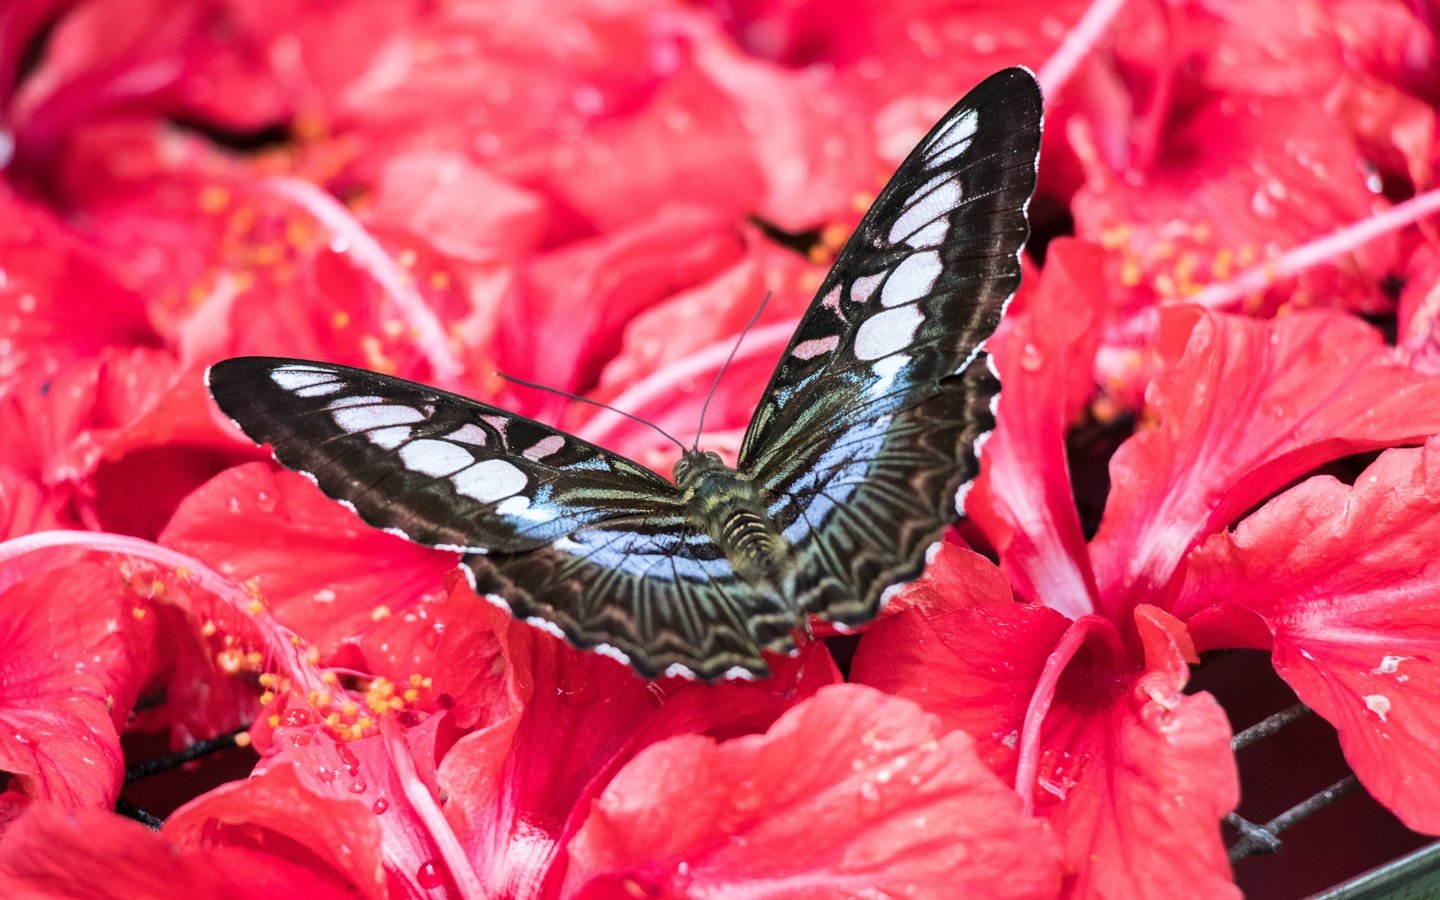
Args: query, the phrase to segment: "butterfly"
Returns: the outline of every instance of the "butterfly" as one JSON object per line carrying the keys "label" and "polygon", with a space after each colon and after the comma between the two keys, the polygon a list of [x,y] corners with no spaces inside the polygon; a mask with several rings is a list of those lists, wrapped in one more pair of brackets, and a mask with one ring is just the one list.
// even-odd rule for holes
{"label": "butterfly", "polygon": [[1000,383],[984,347],[1018,286],[1041,140],[1043,103],[1032,73],[1013,67],[986,78],[940,120],[899,167],[835,260],[776,368],[746,431],[735,469],[713,452],[687,449],[675,466],[672,481],[624,457],[541,423],[456,394],[361,369],[283,358],[243,357],[218,362],[206,374],[212,398],[243,432],[371,525],[421,544],[456,552],[476,591],[531,624],[627,663],[645,677],[680,675],[705,679],[766,676],[765,653],[795,653],[797,632],[815,615],[844,631],[872,619],[898,588],[917,577],[960,511],[977,471],[980,447],[993,428]]}

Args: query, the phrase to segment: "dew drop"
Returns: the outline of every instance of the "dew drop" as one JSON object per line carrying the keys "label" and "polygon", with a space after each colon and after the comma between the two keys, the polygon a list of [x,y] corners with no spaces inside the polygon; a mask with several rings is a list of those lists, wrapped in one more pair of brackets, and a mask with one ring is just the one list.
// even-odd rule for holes
{"label": "dew drop", "polygon": [[861,783],[858,793],[860,815],[864,818],[872,818],[878,815],[881,809],[881,792],[879,788],[874,782],[867,780]]}
{"label": "dew drop", "polygon": [[416,876],[417,883],[422,887],[428,889],[433,889],[441,886],[444,880],[442,874],[432,861],[426,861],[418,870]]}
{"label": "dew drop", "polygon": [[317,767],[314,774],[321,782],[327,784],[333,782],[337,775],[337,771],[330,767],[322,765]]}
{"label": "dew drop", "polygon": [[360,767],[359,760],[351,749],[343,745],[338,748],[337,753],[342,763],[346,768],[348,774],[352,776],[357,774]]}
{"label": "dew drop", "polygon": [[380,815],[387,811],[389,806],[388,801],[382,798],[378,798],[372,803],[371,808],[372,812],[376,815]]}
{"label": "dew drop", "polygon": [[1032,343],[1026,343],[1023,349],[1020,364],[1022,369],[1029,372],[1037,372],[1043,367],[1045,362],[1044,355],[1040,349]]}
{"label": "dew drop", "polygon": [[365,781],[357,779],[350,784],[348,789],[352,793],[358,794],[366,792],[368,786]]}

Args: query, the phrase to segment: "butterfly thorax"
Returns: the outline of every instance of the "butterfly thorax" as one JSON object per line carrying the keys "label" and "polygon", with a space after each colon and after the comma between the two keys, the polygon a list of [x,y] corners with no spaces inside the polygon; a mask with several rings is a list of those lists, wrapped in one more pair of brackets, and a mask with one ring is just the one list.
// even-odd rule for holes
{"label": "butterfly thorax", "polygon": [[674,478],[682,493],[694,525],[700,528],[722,549],[734,570],[749,583],[780,589],[786,572],[792,567],[791,549],[768,513],[762,496],[752,481],[727,465],[713,452],[688,451],[675,465]]}

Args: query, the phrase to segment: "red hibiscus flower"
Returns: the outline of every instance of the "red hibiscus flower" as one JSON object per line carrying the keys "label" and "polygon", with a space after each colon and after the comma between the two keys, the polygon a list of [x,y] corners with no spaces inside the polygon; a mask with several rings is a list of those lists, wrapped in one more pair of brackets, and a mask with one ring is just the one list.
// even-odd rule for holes
{"label": "red hibiscus flower", "polygon": [[[1226,709],[1191,684],[1192,667],[1221,649],[1261,650],[1297,697],[1331,723],[1362,786],[1416,833],[1439,834],[1435,568],[1440,506],[1440,267],[1433,244],[1436,17],[1399,0],[1267,0],[1252,4],[679,2],[389,3],[26,1],[0,8],[0,838],[0,894],[58,896],[266,893],[365,897],[1072,896],[1235,895],[1219,823],[1240,795]],[[1024,289],[993,348],[1005,388],[962,528],[864,636],[813,640],[762,682],[643,681],[612,659],[578,651],[474,595],[447,554],[374,530],[242,439],[211,405],[200,373],[224,356],[273,353],[363,366],[487,399],[669,471],[676,449],[632,412],[689,444],[704,419],[705,445],[733,457],[757,399],[836,250],[902,156],[956,97],[995,68],[1031,64],[1047,92],[1047,130]],[[147,747],[187,760],[209,744],[231,748],[142,793]],[[1129,432],[1116,448],[1084,441],[1087,431]]]}
{"label": "red hibiscus flower", "polygon": [[[1028,804],[1065,834],[1071,892],[1141,896],[1178,879],[1218,893],[1230,879],[1213,822],[1238,800],[1226,721],[1213,698],[1182,693],[1197,652],[1238,646],[1269,649],[1279,672],[1339,730],[1349,761],[1373,793],[1415,827],[1433,831],[1434,792],[1393,776],[1396,753],[1421,770],[1435,740],[1422,711],[1430,697],[1431,609],[1411,599],[1426,579],[1413,568],[1429,512],[1397,513],[1427,502],[1420,450],[1387,452],[1350,488],[1319,475],[1264,503],[1276,491],[1332,459],[1396,444],[1423,442],[1440,427],[1440,383],[1412,369],[1367,326],[1337,313],[1298,314],[1266,324],[1179,308],[1166,313],[1160,342],[1161,372],[1148,392],[1149,414],[1159,421],[1122,445],[1110,462],[1112,488],[1098,533],[1087,544],[1072,501],[1063,442],[1066,415],[1083,396],[1095,342],[1095,253],[1080,245],[1056,244],[1036,298],[997,350],[1006,390],[1000,429],[986,448],[987,468],[969,504],[1026,605],[1011,602],[1003,587],[983,597],[944,593],[944,569],[917,608],[879,624],[863,640],[852,676],[919,701],[977,736],[992,766],[1014,782]],[[1393,505],[1371,527],[1357,526],[1376,503]],[[1003,662],[996,655],[996,634],[1005,634]],[[1232,534],[1225,529],[1263,502]]]}

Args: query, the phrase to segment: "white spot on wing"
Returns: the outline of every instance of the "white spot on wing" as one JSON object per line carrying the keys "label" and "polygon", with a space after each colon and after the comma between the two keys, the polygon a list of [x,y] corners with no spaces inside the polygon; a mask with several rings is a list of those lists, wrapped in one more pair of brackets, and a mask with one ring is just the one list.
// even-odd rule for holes
{"label": "white spot on wing", "polygon": [[630,657],[622,651],[608,644],[599,644],[590,649],[597,654],[614,660],[624,665],[630,665]]}
{"label": "white spot on wing", "polygon": [[895,377],[911,360],[911,356],[907,354],[893,354],[879,360],[872,366],[872,370],[878,377],[867,389],[867,394],[871,397],[880,397],[889,392],[894,385]]}
{"label": "white spot on wing", "polygon": [[455,475],[452,480],[457,491],[484,503],[492,503],[515,494],[526,486],[527,478],[519,468],[502,459],[490,459],[481,461]]}
{"label": "white spot on wing", "polygon": [[322,369],[292,366],[273,370],[270,374],[271,381],[286,391],[297,391],[309,387],[334,382],[336,378],[335,373]]}
{"label": "white spot on wing", "polygon": [[389,403],[381,403],[372,405],[358,406],[345,405],[335,409],[332,403],[332,416],[339,427],[349,433],[360,433],[394,426],[412,424],[422,421],[424,416],[420,411],[411,407]]}
{"label": "white spot on wing", "polygon": [[918,199],[901,214],[892,225],[888,238],[892,245],[904,243],[914,247],[936,246],[944,241],[949,227],[948,214],[958,205],[961,198],[961,186],[950,173],[944,173],[920,188],[915,195]]}
{"label": "white spot on wing", "polygon": [[791,355],[802,360],[809,360],[823,353],[831,352],[838,346],[839,340],[838,336],[832,335],[827,337],[810,339],[802,342],[795,347]]}
{"label": "white spot on wing", "polygon": [[385,449],[395,449],[405,442],[411,436],[412,430],[409,426],[394,426],[367,432],[366,436],[373,443]]}
{"label": "white spot on wing", "polygon": [[673,663],[666,668],[661,677],[679,677],[688,680],[694,680],[696,676],[690,668],[680,663]]}
{"label": "white spot on wing", "polygon": [[310,398],[329,395],[340,391],[343,387],[343,383],[339,381],[333,381],[311,385],[294,390],[295,395],[302,398]]}
{"label": "white spot on wing", "polygon": [[850,295],[851,301],[857,303],[867,303],[874,291],[885,278],[886,272],[882,271],[855,279],[851,286]]}
{"label": "white spot on wing", "polygon": [[925,251],[908,255],[892,272],[882,289],[881,300],[883,306],[888,307],[912,303],[927,295],[943,269],[938,251]]}
{"label": "white spot on wing", "polygon": [[482,447],[486,445],[486,433],[481,427],[473,423],[467,423],[445,437],[450,440]]}
{"label": "white spot on wing", "polygon": [[475,463],[474,457],[463,448],[444,441],[421,439],[408,444],[400,449],[399,456],[407,468],[413,471],[435,477],[448,477]]}
{"label": "white spot on wing", "polygon": [[522,455],[529,459],[537,461],[557,452],[564,446],[564,438],[558,435],[549,435],[523,451]]}
{"label": "white spot on wing", "polygon": [[958,116],[941,131],[933,137],[926,149],[927,162],[931,165],[939,165],[947,163],[959,157],[969,146],[978,126],[978,117],[976,111],[971,109]]}
{"label": "white spot on wing", "polygon": [[525,619],[526,623],[551,635],[561,640],[565,640],[566,636],[563,630],[557,625],[539,616],[530,616]]}
{"label": "white spot on wing", "polygon": [[907,348],[925,316],[915,306],[902,306],[883,311],[864,321],[857,330],[854,342],[854,352],[856,357],[862,360],[875,360]]}

